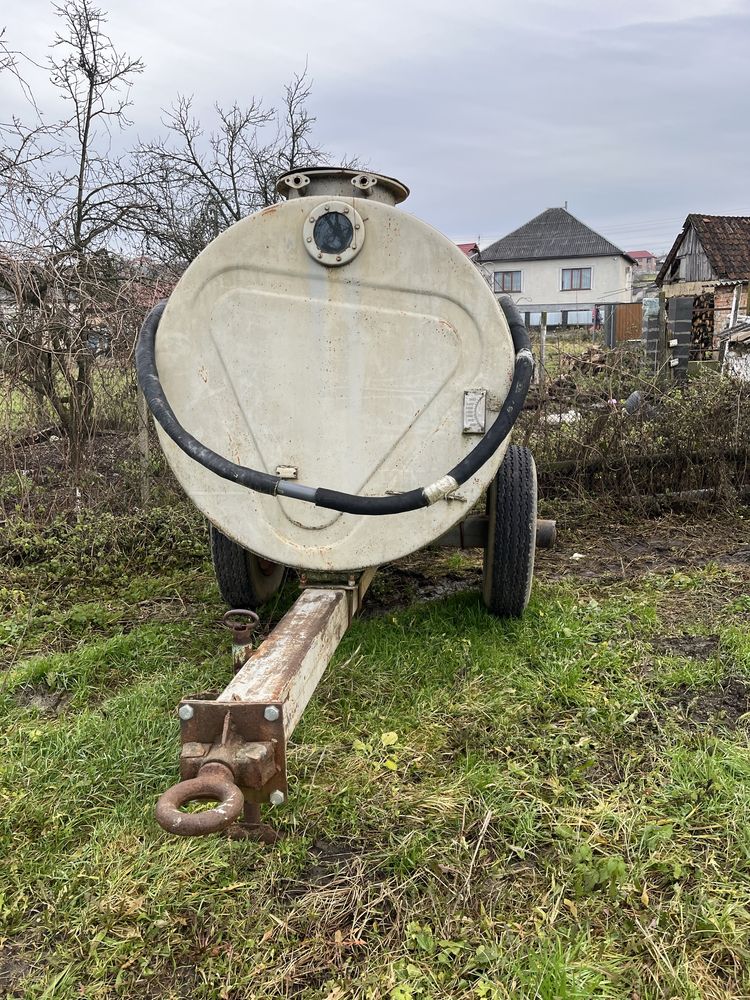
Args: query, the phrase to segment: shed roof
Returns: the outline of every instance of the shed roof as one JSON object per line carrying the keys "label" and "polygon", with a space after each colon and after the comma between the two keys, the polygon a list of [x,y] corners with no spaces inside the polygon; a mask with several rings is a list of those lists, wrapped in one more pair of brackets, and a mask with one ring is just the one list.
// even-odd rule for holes
{"label": "shed roof", "polygon": [[471,243],[456,243],[457,247],[465,254],[468,256],[479,252],[479,248],[477,242]]}
{"label": "shed roof", "polygon": [[653,252],[644,250],[638,250],[634,251],[628,251],[627,255],[636,260],[645,259],[655,258],[656,256]]}
{"label": "shed roof", "polygon": [[619,248],[591,229],[563,208],[549,208],[519,228],[494,243],[480,254],[480,261],[504,261],[606,256],[624,256],[633,260]]}
{"label": "shed roof", "polygon": [[686,234],[691,226],[694,228],[710,264],[718,279],[733,280],[746,280],[750,275],[750,216],[713,216],[694,213],[688,215],[681,231],[669,252],[657,277],[657,283],[661,283],[668,273]]}

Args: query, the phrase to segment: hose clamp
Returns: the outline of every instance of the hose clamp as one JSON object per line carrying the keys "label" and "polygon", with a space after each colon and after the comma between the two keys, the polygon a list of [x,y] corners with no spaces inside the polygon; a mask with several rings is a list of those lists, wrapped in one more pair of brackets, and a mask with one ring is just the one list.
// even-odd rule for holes
{"label": "hose clamp", "polygon": [[432,505],[440,500],[445,498],[457,490],[459,485],[455,478],[449,475],[446,475],[432,484],[423,488],[423,493],[429,505]]}

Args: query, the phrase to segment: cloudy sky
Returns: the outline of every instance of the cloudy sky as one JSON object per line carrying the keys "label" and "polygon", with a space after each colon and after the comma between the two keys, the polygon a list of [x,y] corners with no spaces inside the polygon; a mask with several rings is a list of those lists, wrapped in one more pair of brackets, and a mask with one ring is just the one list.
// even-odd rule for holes
{"label": "cloudy sky", "polygon": [[[147,64],[133,91],[134,133],[148,139],[160,131],[161,110],[179,93],[194,95],[196,111],[208,122],[213,102],[247,101],[253,94],[273,103],[292,74],[308,65],[313,82],[311,109],[317,118],[317,137],[335,156],[356,155],[372,169],[397,176],[413,189],[405,207],[455,239],[497,239],[549,206],[562,205],[624,249],[667,250],[687,213],[750,214],[750,0],[630,0],[627,4],[588,0],[399,0],[321,0],[273,2],[214,0],[102,0],[115,44]],[[43,61],[56,26],[48,0],[5,0],[0,15],[7,43]],[[0,117],[19,109],[17,90],[0,77]],[[44,76],[35,82],[45,104]]]}

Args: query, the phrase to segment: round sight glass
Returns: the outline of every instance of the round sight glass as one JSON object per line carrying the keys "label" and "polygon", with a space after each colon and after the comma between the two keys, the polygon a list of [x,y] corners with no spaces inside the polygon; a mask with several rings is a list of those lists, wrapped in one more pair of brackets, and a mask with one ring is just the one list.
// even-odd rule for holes
{"label": "round sight glass", "polygon": [[354,231],[351,221],[344,214],[337,212],[330,212],[321,216],[315,223],[313,231],[313,237],[316,245],[320,251],[330,254],[340,254],[350,246],[353,239]]}

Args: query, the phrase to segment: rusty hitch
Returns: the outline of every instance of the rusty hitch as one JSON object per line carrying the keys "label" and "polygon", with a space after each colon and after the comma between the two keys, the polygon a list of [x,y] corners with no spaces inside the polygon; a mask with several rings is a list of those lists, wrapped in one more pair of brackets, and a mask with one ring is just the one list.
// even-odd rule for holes
{"label": "rusty hitch", "polygon": [[[269,840],[269,831],[259,821],[259,806],[264,803],[279,807],[287,796],[286,745],[353,616],[357,613],[375,570],[368,570],[344,583],[323,580],[309,583],[273,632],[255,649],[251,635],[257,623],[256,613],[240,609],[228,612],[223,623],[232,631],[234,676],[219,695],[185,698],[177,708],[181,726],[180,782],[160,796],[155,813],[158,824],[169,833],[185,836],[200,836],[220,832],[238,820],[244,808],[246,833],[253,827],[258,839]],[[216,807],[195,812],[184,812],[184,806],[197,801],[216,801]]]}
{"label": "rusty hitch", "polygon": [[[156,805],[155,814],[158,823],[165,831],[182,836],[201,836],[219,832],[227,828],[238,819],[244,808],[244,796],[241,790],[235,783],[231,769],[220,763],[215,762],[202,767],[197,777],[179,782],[162,794]],[[215,801],[219,804],[213,808],[193,813],[183,811],[183,807],[195,801]]]}

